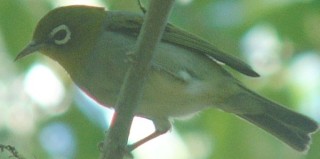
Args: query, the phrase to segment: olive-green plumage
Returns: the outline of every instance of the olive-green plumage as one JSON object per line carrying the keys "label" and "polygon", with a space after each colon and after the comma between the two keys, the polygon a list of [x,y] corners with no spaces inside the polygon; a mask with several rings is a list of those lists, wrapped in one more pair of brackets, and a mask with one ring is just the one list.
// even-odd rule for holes
{"label": "olive-green plumage", "polygon": [[[157,47],[145,85],[143,95],[135,114],[152,120],[158,132],[166,132],[170,127],[169,118],[179,117],[194,113],[208,107],[215,107],[234,114],[262,128],[298,151],[306,151],[310,143],[310,134],[318,129],[317,123],[307,117],[294,112],[255,93],[246,88],[228,73],[218,61],[227,65],[243,74],[254,77],[260,76],[241,60],[221,52],[207,42],[191,34],[169,24],[166,28],[161,42]],[[85,6],[68,6],[55,9],[41,19],[34,33],[33,40],[15,59],[19,59],[38,50],[61,64],[76,84],[97,101],[108,107],[114,107],[127,69],[130,65],[127,54],[133,51],[140,28],[143,20],[142,16],[131,13],[118,11],[106,11],[102,8]]]}

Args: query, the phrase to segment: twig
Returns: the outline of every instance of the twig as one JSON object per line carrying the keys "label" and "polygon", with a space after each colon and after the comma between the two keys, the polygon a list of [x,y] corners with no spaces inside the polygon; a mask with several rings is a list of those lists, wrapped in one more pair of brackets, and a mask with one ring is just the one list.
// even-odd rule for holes
{"label": "twig", "polygon": [[6,145],[0,144],[0,152],[4,152],[5,150],[9,152],[9,153],[12,155],[8,157],[12,158],[13,158],[13,157],[17,159],[25,159],[20,155],[19,154],[15,147],[10,145]]}
{"label": "twig", "polygon": [[107,134],[103,144],[101,158],[104,159],[122,159],[124,155],[127,144],[128,137],[131,124],[134,114],[133,113],[138,104],[139,99],[141,95],[145,77],[148,71],[151,59],[156,46],[159,42],[161,38],[164,29],[167,23],[167,20],[173,5],[174,0],[152,0],[145,16],[145,19],[137,41],[135,53],[136,60],[129,69],[126,75],[125,81],[121,89],[120,96],[117,103],[117,107],[113,122],[110,129],[108,134]]}

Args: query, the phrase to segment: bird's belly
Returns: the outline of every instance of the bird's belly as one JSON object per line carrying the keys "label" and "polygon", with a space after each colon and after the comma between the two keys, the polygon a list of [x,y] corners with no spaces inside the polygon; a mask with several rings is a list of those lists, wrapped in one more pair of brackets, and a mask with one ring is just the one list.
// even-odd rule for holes
{"label": "bird's belly", "polygon": [[[135,113],[138,116],[149,118],[159,117],[179,117],[188,115],[197,112],[210,105],[212,97],[212,91],[204,82],[195,80],[195,81],[186,82],[170,79],[172,77],[165,75],[160,72],[156,71],[151,71],[147,78],[139,104],[137,109]],[[83,82],[86,84],[81,87],[87,94],[93,98],[98,102],[103,105],[107,107],[114,107],[116,103],[119,94],[121,83],[117,84],[122,79],[99,79],[100,78],[105,78],[108,76],[101,76],[101,74],[97,74],[96,76],[91,75],[91,79],[97,79],[100,81],[104,81],[108,80],[112,85],[105,84],[103,85],[97,85],[97,83],[92,81],[90,82]],[[110,80],[115,80],[113,82]]]}
{"label": "bird's belly", "polygon": [[[137,110],[137,115],[149,117],[176,117],[185,116],[197,112],[210,105],[210,98],[212,98],[211,91],[204,87],[205,83],[201,81],[188,81],[190,82],[175,81],[161,74],[157,73],[152,73],[152,80],[147,80],[140,103]],[[195,90],[194,88],[199,89],[203,90]]]}

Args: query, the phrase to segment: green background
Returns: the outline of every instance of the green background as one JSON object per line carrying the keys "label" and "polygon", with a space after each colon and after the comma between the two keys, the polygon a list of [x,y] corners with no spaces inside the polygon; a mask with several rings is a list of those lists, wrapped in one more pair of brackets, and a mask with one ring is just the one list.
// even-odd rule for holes
{"label": "green background", "polygon": [[[234,75],[250,88],[269,98],[320,121],[320,87],[320,5],[319,1],[259,0],[179,0],[175,5],[170,18],[170,22],[209,41],[224,52],[235,55],[247,62],[263,76],[259,78],[253,78],[247,77],[230,70]],[[38,20],[50,10],[63,4],[48,0],[0,0],[0,144],[15,146],[19,153],[26,158],[74,158],[78,159],[99,158],[98,143],[103,140],[107,125],[99,110],[88,110],[87,115],[85,108],[92,104],[81,97],[62,68],[48,58],[38,55],[34,55],[18,62],[13,62],[15,57],[31,38],[33,30]],[[299,153],[291,149],[270,135],[254,126],[234,116],[215,109],[208,109],[185,121],[181,120],[174,121],[174,129],[183,141],[184,147],[188,150],[189,158],[207,159],[318,159],[320,155],[320,133],[313,134],[313,143],[309,152],[305,154]],[[39,63],[50,67],[62,82],[65,90],[65,96],[57,108],[51,109],[41,106],[36,102],[32,101],[24,89],[24,79],[31,67]],[[140,13],[136,0],[100,0],[98,4],[113,10],[127,10]],[[64,141],[70,141],[69,145],[56,152],[49,152],[41,142],[43,140],[60,143]],[[42,134],[46,131],[53,131],[49,127],[66,132],[66,139],[62,135],[52,139]],[[9,158],[9,153],[0,151],[0,158]],[[76,1],[69,0],[68,3],[81,4]],[[174,145],[168,144],[165,146],[174,149]],[[19,125],[19,121],[27,121],[23,124]],[[303,62],[304,58],[311,61]],[[154,159],[159,154],[154,153]],[[23,131],[25,126],[29,130]],[[311,69],[316,71],[308,73]],[[21,132],[16,132],[17,128]]]}

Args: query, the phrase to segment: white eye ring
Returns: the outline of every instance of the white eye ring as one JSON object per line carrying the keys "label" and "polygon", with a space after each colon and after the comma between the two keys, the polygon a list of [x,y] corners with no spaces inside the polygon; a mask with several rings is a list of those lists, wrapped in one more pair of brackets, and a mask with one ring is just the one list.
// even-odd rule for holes
{"label": "white eye ring", "polygon": [[63,39],[59,40],[55,39],[54,42],[58,45],[66,44],[71,38],[71,32],[68,26],[67,26],[63,24],[61,25],[60,25],[53,29],[50,34],[51,38],[52,38],[60,31],[65,31],[66,33],[65,37]]}

